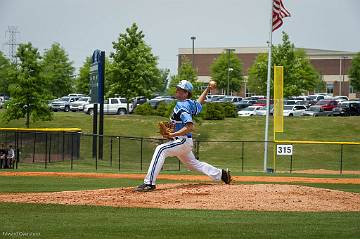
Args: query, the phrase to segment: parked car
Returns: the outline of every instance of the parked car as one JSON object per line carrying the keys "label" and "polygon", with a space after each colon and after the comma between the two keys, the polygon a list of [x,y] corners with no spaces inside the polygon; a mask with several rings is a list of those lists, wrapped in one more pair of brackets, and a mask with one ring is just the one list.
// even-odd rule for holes
{"label": "parked car", "polygon": [[358,101],[342,101],[344,102],[340,102],[337,107],[333,109],[332,114],[335,116],[359,116],[360,114],[360,102]]}
{"label": "parked car", "polygon": [[253,100],[257,100],[267,98],[263,95],[255,95],[250,97],[249,97],[246,99]]}
{"label": "parked car", "polygon": [[156,109],[158,107],[160,103],[170,104],[176,100],[177,99],[171,98],[155,98],[148,101],[148,102],[152,108]]}
{"label": "parked car", "polygon": [[303,100],[288,99],[287,99],[285,100],[284,101],[284,105],[296,105],[299,103],[297,102],[302,102]]}
{"label": "parked car", "polygon": [[222,100],[222,102],[226,102],[235,103],[240,102],[242,101],[242,97],[236,96],[225,96]]}
{"label": "parked car", "polygon": [[315,105],[319,106],[325,110],[323,111],[332,111],[335,107],[336,109],[336,107],[338,103],[336,100],[322,100],[318,101]]}
{"label": "parked car", "polygon": [[312,105],[313,105],[311,101],[303,100],[296,102],[296,105],[302,105],[306,107],[307,108],[308,108]]}
{"label": "parked car", "polygon": [[[127,102],[126,98],[110,98],[104,101],[104,114],[116,114],[123,115],[127,113]],[[84,108],[84,113],[86,113],[92,115],[94,112],[94,104],[86,104]],[[129,113],[132,112],[133,108],[132,109],[132,104],[129,104]],[[100,108],[98,104],[98,113],[100,109]]]}
{"label": "parked car", "polygon": [[263,108],[260,106],[248,106],[248,107],[243,109],[239,111],[238,112],[238,116],[255,116],[258,109]]}
{"label": "parked car", "polygon": [[283,116],[301,116],[303,112],[307,109],[306,106],[300,105],[284,105]]}
{"label": "parked car", "polygon": [[84,110],[84,106],[87,104],[89,104],[91,98],[89,97],[80,97],[78,100],[70,103],[70,110],[74,112],[78,111],[82,111]]}
{"label": "parked car", "polygon": [[224,97],[225,99],[225,95],[207,95],[206,98],[206,102],[216,102],[221,101]]}
{"label": "parked car", "polygon": [[253,103],[249,101],[243,101],[245,100],[238,102],[234,103],[235,106],[238,111],[252,105]]}
{"label": "parked car", "polygon": [[332,98],[334,99],[332,100],[335,100],[339,102],[345,101],[349,101],[349,98],[346,96],[336,96]]}
{"label": "parked car", "polygon": [[148,99],[146,97],[142,96],[137,96],[139,97],[135,97],[131,99],[132,105],[133,105],[133,109],[134,109],[138,106],[147,102],[148,102]]}
{"label": "parked car", "polygon": [[[266,116],[267,106],[263,106],[263,107],[257,110],[256,111],[256,115],[261,116]],[[270,105],[270,110],[269,115],[273,115],[274,109],[274,107],[273,109],[274,105]]]}
{"label": "parked car", "polygon": [[290,97],[288,98],[294,100],[309,101],[310,100],[308,96],[292,96],[294,97]]}
{"label": "parked car", "polygon": [[70,93],[72,94],[68,94],[68,96],[77,97],[85,97],[85,95],[84,94],[74,93]]}
{"label": "parked car", "polygon": [[310,116],[314,117],[323,116],[330,116],[332,115],[332,111],[326,111],[320,106],[319,106],[313,105],[315,106],[311,106],[301,114],[304,116]]}
{"label": "parked car", "polygon": [[318,102],[320,100],[325,99],[325,96],[323,95],[309,95],[308,97],[310,101]]}
{"label": "parked car", "polygon": [[[252,105],[259,106],[266,106],[267,100],[266,98],[261,98],[263,99],[259,99]],[[273,104],[273,100],[271,98],[270,100],[270,104]]]}
{"label": "parked car", "polygon": [[238,103],[243,103],[246,104],[244,103],[251,105],[255,104],[257,101],[255,100],[248,99],[244,99],[240,102]]}
{"label": "parked car", "polygon": [[77,101],[80,98],[76,96],[64,96],[57,100],[51,102],[50,104],[50,108],[54,111],[60,111],[69,112],[70,110],[70,103]]}

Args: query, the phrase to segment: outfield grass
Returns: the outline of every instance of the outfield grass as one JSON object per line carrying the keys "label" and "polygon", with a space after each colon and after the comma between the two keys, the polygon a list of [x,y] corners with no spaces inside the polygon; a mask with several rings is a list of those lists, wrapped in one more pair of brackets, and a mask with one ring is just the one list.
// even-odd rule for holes
{"label": "outfield grass", "polygon": [[[284,134],[277,134],[277,139],[290,140],[308,140],[331,141],[353,141],[360,142],[360,116],[353,116],[351,117],[284,117]],[[203,120],[196,125],[195,138],[202,140],[245,140],[264,141],[265,117],[240,117],[238,118],[227,118],[224,120]],[[162,120],[166,120],[166,118],[157,116],[150,116],[128,115],[123,116],[113,115],[105,115],[104,122],[104,135],[115,135],[143,137],[159,137],[158,132],[157,123]],[[79,112],[55,112],[53,121],[39,121],[31,124],[31,128],[66,127],[72,127],[81,128],[84,133],[92,133],[92,116]],[[7,123],[2,121],[1,123],[2,127],[24,127],[24,118]],[[269,139],[273,140],[272,127],[272,118],[270,118],[270,130]],[[5,112],[0,110],[0,115]]]}

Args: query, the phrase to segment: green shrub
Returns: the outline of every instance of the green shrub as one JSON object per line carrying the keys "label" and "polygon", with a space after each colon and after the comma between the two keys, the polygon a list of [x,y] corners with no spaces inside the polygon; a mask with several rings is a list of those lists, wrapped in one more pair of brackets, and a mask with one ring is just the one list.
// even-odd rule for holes
{"label": "green shrub", "polygon": [[204,112],[203,117],[204,119],[211,120],[223,120],[225,117],[225,112],[224,108],[221,104],[215,103],[208,103]]}
{"label": "green shrub", "polygon": [[155,109],[155,114],[159,116],[167,117],[168,107],[168,105],[166,103],[162,102],[160,102],[156,110]]}
{"label": "green shrub", "polygon": [[140,115],[152,115],[154,114],[154,110],[153,109],[149,103],[145,103],[145,104],[140,105],[135,108],[134,113]]}
{"label": "green shrub", "polygon": [[167,104],[167,111],[165,115],[164,116],[164,117],[168,117],[168,118],[170,117],[177,102],[175,101],[174,100],[171,104]]}
{"label": "green shrub", "polygon": [[229,102],[225,103],[221,103],[222,107],[224,108],[225,116],[225,117],[230,118],[236,118],[238,116],[237,113],[237,109],[235,105]]}

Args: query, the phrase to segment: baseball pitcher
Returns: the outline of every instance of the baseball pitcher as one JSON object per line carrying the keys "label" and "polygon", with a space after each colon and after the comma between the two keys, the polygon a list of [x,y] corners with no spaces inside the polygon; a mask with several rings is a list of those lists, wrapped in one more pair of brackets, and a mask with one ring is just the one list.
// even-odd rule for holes
{"label": "baseball pitcher", "polygon": [[226,184],[230,184],[231,180],[230,170],[226,169],[219,169],[205,162],[201,162],[196,159],[192,151],[193,146],[192,133],[194,127],[193,116],[198,114],[202,111],[202,106],[205,102],[206,96],[211,89],[215,89],[216,85],[215,81],[210,81],[207,88],[201,94],[197,101],[190,99],[192,94],[193,86],[189,81],[183,80],[177,85],[175,95],[177,102],[173,110],[170,124],[159,123],[160,131],[164,138],[170,139],[169,141],[156,147],[146,176],[144,180],[144,183],[135,188],[135,191],[144,192],[155,190],[156,186],[156,179],[164,163],[166,157],[171,157],[175,156],[190,169],[200,172],[208,176],[215,181],[223,180]]}

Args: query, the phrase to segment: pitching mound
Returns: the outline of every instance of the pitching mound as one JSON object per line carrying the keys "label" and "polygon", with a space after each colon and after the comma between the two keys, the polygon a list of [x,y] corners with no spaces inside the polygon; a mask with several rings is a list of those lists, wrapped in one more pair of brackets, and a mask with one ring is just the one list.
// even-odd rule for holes
{"label": "pitching mound", "polygon": [[302,186],[290,185],[263,184],[247,185],[196,184],[160,184],[155,191],[144,193],[134,192],[132,188],[119,188],[81,191],[68,191],[48,193],[24,193],[0,194],[0,202],[42,203],[76,205],[88,205],[122,207],[160,208],[169,209],[199,209],[222,210],[246,210],[269,211],[360,211],[360,194],[347,192]]}

